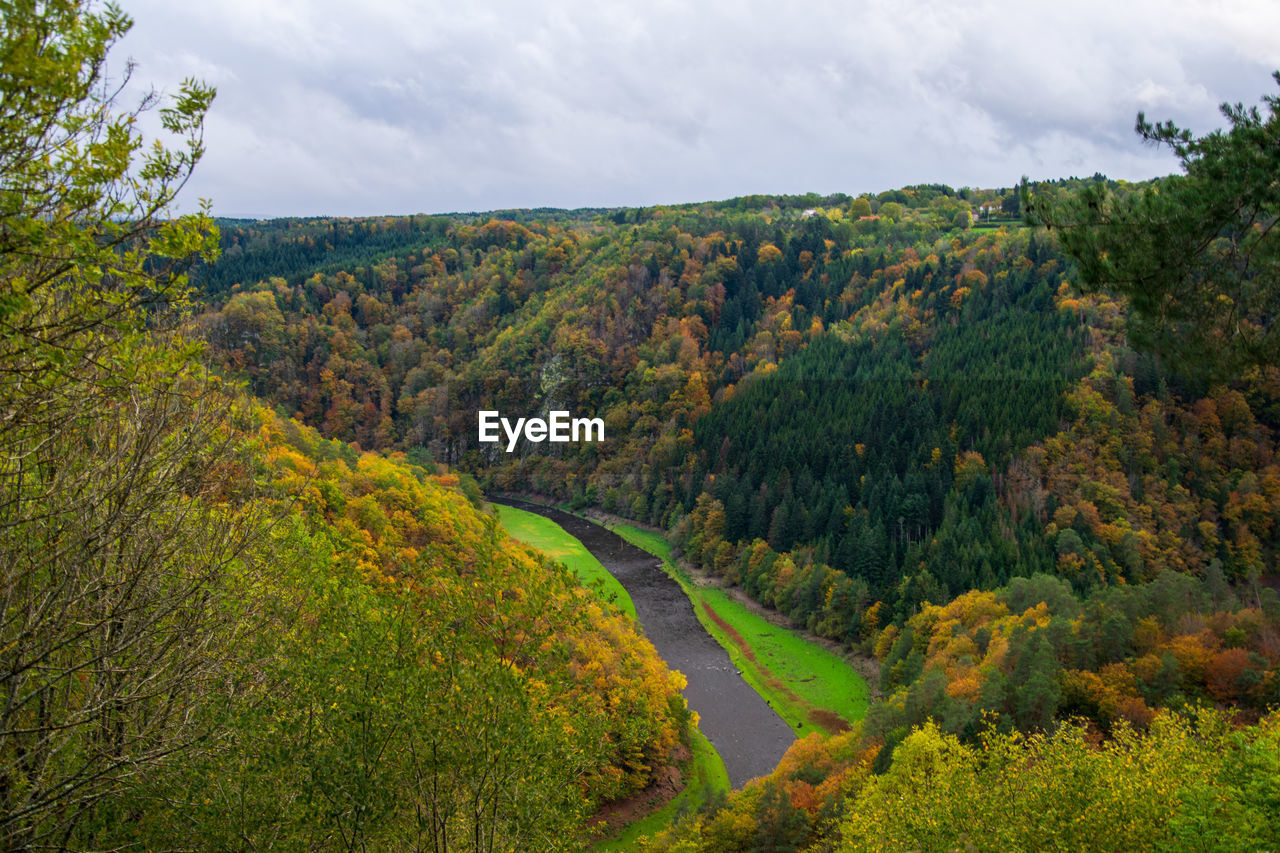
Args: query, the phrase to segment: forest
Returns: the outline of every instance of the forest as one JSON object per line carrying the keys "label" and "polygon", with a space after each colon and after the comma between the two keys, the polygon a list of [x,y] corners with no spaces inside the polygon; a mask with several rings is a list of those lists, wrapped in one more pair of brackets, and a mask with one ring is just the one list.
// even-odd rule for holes
{"label": "forest", "polygon": [[[640,790],[689,751],[693,720],[680,694],[685,678],[665,665],[628,615],[580,584],[572,571],[505,536],[485,493],[530,493],[660,528],[684,560],[813,634],[878,664],[880,696],[851,731],[801,739],[774,772],[641,842],[644,850],[1065,849],[1256,849],[1280,845],[1280,372],[1276,185],[1280,98],[1226,111],[1231,129],[1204,137],[1140,119],[1139,132],[1179,156],[1183,174],[1135,184],[1098,175],[985,189],[930,184],[856,195],[760,195],[688,205],[397,217],[231,220],[173,212],[177,194],[200,159],[212,89],[190,80],[159,114],[172,145],[142,147],[137,116],[100,85],[105,54],[132,24],[121,11],[67,3],[2,5],[0,228],[0,587],[0,838],[8,849],[581,849],[593,813]],[[544,417],[554,410],[604,420],[604,442],[491,444],[477,440],[478,410]]]}
{"label": "forest", "polygon": [[[859,735],[879,774],[921,725],[973,745],[989,733],[1051,733],[1061,720],[1084,721],[1104,737],[1148,729],[1167,714],[1229,707],[1239,724],[1261,719],[1280,699],[1280,599],[1274,590],[1280,495],[1276,372],[1266,361],[1226,380],[1186,367],[1171,354],[1136,345],[1125,297],[1083,283],[1080,262],[1051,231],[1018,214],[987,222],[971,213],[984,207],[1017,214],[1024,198],[1066,207],[1095,193],[1136,205],[1162,183],[1128,184],[1096,177],[984,191],[924,185],[863,197],[753,197],[719,203],[515,219],[459,219],[422,237],[416,252],[387,250],[371,236],[358,251],[348,235],[325,242],[329,266],[273,276],[273,258],[332,235],[360,233],[371,221],[293,221],[222,228],[223,253],[237,250],[250,284],[205,271],[206,310],[198,322],[217,359],[280,412],[364,448],[405,452],[427,465],[473,475],[484,489],[534,492],[665,528],[687,561],[735,584],[797,625],[880,661],[883,700],[873,705]],[[495,451],[476,442],[475,411],[491,407],[533,413],[565,408],[605,418],[608,442]],[[849,795],[839,784],[824,795],[831,809]],[[379,229],[417,229],[416,221],[394,220]]]}

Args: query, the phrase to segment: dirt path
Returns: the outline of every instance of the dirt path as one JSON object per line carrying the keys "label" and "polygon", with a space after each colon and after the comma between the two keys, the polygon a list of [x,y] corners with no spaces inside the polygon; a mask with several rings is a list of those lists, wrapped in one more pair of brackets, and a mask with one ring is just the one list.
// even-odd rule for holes
{"label": "dirt path", "polygon": [[505,503],[549,518],[578,540],[614,575],[632,597],[640,624],[658,652],[671,667],[685,674],[689,684],[684,692],[689,707],[700,715],[700,729],[716,748],[724,762],[733,788],[740,788],[747,780],[770,773],[794,740],[793,732],[771,707],[743,680],[727,654],[697,621],[692,604],[675,581],[662,571],[660,560],[596,524],[552,508],[515,500],[501,499]]}

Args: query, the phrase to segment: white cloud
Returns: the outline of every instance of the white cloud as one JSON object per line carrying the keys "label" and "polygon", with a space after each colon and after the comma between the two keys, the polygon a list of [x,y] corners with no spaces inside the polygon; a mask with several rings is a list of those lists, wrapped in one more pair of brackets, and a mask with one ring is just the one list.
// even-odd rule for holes
{"label": "white cloud", "polygon": [[220,88],[207,129],[209,150],[189,197],[209,196],[223,215],[396,213],[524,206],[622,205],[709,199],[756,192],[873,191],[924,180],[966,185],[1010,184],[1024,173],[1038,178],[1102,172],[1132,179],[1173,170],[1170,156],[1142,146],[1130,130],[1137,110],[1205,131],[1220,125],[1219,101],[1253,101],[1273,87],[1267,75],[1280,58],[1271,34],[1280,30],[1280,12],[1273,4],[1089,0],[1069,5],[993,0],[963,4],[931,2],[814,2],[802,6],[772,2],[629,3],[586,0],[447,3],[230,0],[214,6],[126,0],[138,24],[121,49],[140,60],[139,77],[171,87],[185,75],[202,77]]}

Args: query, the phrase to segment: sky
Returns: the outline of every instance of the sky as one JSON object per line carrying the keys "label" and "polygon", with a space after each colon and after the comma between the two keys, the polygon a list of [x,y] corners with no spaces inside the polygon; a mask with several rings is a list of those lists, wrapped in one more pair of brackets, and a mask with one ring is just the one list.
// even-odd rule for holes
{"label": "sky", "polygon": [[1174,121],[1200,134],[1223,126],[1221,102],[1254,104],[1278,90],[1270,72],[1280,67],[1280,3],[1122,0],[933,2],[929,0],[807,2],[611,0],[465,0],[220,0],[216,3],[119,0],[136,25],[110,54],[117,72],[127,56],[137,63],[133,80],[172,93],[186,76],[202,79],[219,90],[205,124],[207,152],[182,197],[189,210],[208,197],[216,215],[240,217],[438,213],[536,207],[617,207],[707,201],[759,193],[873,193],[921,182],[976,187],[1013,186],[1024,174],[1036,180],[1102,173],[1131,181],[1175,172],[1178,164],[1167,150],[1148,146],[1132,132],[1136,113]]}

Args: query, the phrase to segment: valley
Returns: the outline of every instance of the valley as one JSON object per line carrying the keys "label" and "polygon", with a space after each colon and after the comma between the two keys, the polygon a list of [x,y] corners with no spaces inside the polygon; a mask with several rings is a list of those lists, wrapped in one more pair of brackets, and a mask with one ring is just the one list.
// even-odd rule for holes
{"label": "valley", "polygon": [[[1082,287],[1078,267],[1051,233],[1012,218],[985,228],[965,227],[964,210],[980,205],[1017,209],[1020,190],[919,185],[862,197],[766,196],[670,207],[229,224],[221,239],[231,263],[198,271],[207,307],[197,320],[216,364],[289,416],[353,447],[372,448],[454,479],[466,494],[534,493],[603,519],[639,551],[581,519],[544,510],[596,555],[581,575],[624,608],[628,599],[666,664],[688,676],[685,694],[738,789],[725,804],[643,832],[676,850],[740,831],[747,847],[785,823],[797,847],[822,841],[827,819],[851,793],[873,791],[900,749],[919,750],[932,734],[974,746],[991,732],[1050,733],[1079,718],[1104,740],[1128,730],[1172,738],[1161,719],[1217,706],[1260,725],[1280,691],[1280,599],[1272,589],[1280,546],[1280,409],[1273,369],[1217,384],[1132,345],[1125,301]],[[511,412],[512,423],[545,422],[564,411],[599,420],[605,440],[550,443],[509,428],[502,442],[478,440],[476,412]],[[799,628],[867,661],[877,683],[856,688],[827,663],[799,661],[777,623]],[[1098,177],[1034,184],[1026,197],[1062,204],[1103,192],[1131,201],[1147,190]]]}

